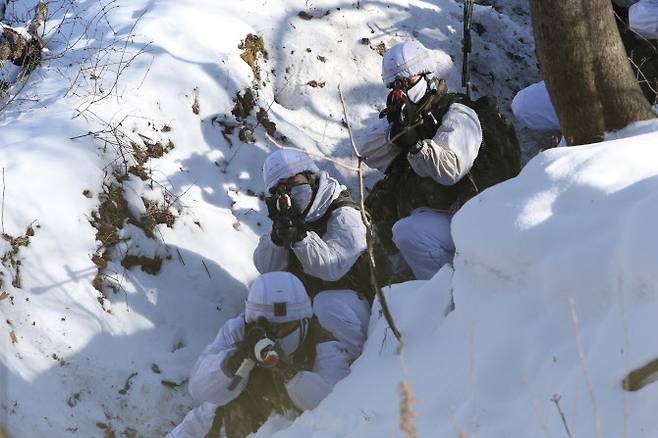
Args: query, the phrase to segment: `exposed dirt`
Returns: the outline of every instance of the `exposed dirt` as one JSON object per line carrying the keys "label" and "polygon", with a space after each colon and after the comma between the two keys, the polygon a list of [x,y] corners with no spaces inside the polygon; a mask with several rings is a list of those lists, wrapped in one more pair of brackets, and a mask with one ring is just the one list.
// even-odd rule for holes
{"label": "exposed dirt", "polygon": [[198,87],[195,87],[193,91],[194,91],[194,100],[192,106],[192,111],[195,115],[199,115],[200,111],[199,96],[199,91]]}
{"label": "exposed dirt", "polygon": [[172,228],[177,217],[171,212],[171,205],[161,204],[155,201],[149,200],[145,198],[142,198],[146,211],[140,219],[140,227],[148,238],[155,238],[155,232],[154,234],[155,227],[159,224],[163,224],[170,228]]}
{"label": "exposed dirt", "polygon": [[260,107],[256,115],[256,117],[261,126],[263,126],[268,134],[273,137],[276,133],[276,124],[269,120],[268,113],[264,108]]}
{"label": "exposed dirt", "polygon": [[[8,269],[12,274],[12,286],[16,288],[22,288],[21,271],[21,261],[19,258],[19,254],[20,248],[29,246],[30,238],[34,236],[34,228],[32,224],[27,226],[26,231],[20,236],[14,237],[6,233],[2,235],[2,239],[6,241],[10,245],[10,249],[0,257],[0,263]],[[0,278],[0,287],[2,286],[2,282]]]}
{"label": "exposed dirt", "polygon": [[233,100],[235,104],[231,112],[239,122],[243,122],[248,118],[252,111],[255,106],[255,100],[253,92],[250,88],[246,88],[243,90],[243,94],[238,91],[235,96]]}
{"label": "exposed dirt", "polygon": [[131,269],[132,267],[139,266],[141,270],[151,275],[155,275],[158,274],[162,266],[162,259],[158,256],[152,258],[144,256],[130,255],[126,255],[121,262],[121,265],[127,269]]}
{"label": "exposed dirt", "polygon": [[96,239],[104,250],[108,249],[119,243],[119,232],[123,227],[126,220],[137,225],[138,222],[130,210],[127,202],[124,197],[123,187],[117,183],[104,184],[103,191],[99,196],[100,205],[97,211],[92,212],[90,223],[96,230]]}
{"label": "exposed dirt", "polygon": [[324,87],[326,83],[324,82],[319,82],[315,80],[310,80],[312,81],[308,81],[306,85],[310,86],[313,88],[324,88]]}
{"label": "exposed dirt", "polygon": [[218,125],[222,127],[222,135],[231,147],[233,144],[233,142],[230,136],[231,136],[235,129],[239,125],[233,122],[231,122],[225,119],[221,119],[216,115],[212,120],[212,125]]}
{"label": "exposed dirt", "polygon": [[162,157],[165,154],[171,151],[175,146],[173,142],[169,139],[163,146],[163,142],[158,141],[156,142],[145,136],[141,136],[144,146],[142,147],[135,143],[131,143],[133,154],[136,164],[129,167],[128,172],[140,178],[141,180],[146,181],[150,178],[150,171],[146,166],[149,159]]}
{"label": "exposed dirt", "polygon": [[265,48],[263,37],[249,33],[246,37],[238,46],[238,48],[244,51],[240,56],[250,67],[254,75],[255,81],[256,83],[260,82],[261,76],[260,71],[260,67],[258,63],[261,59],[268,60],[268,54]]}
{"label": "exposed dirt", "polygon": [[131,389],[132,385],[132,379],[139,374],[136,372],[132,372],[129,376],[124,384],[124,386],[120,391],[119,389],[118,393],[124,395]]}
{"label": "exposed dirt", "polygon": [[[124,196],[123,181],[128,180],[128,174],[116,173],[112,176],[115,180],[104,184],[102,193],[98,194],[99,204],[97,211],[92,212],[90,223],[96,230],[96,239],[99,244],[97,251],[90,257],[98,270],[92,282],[93,287],[99,292],[98,301],[107,312],[105,290],[109,289],[115,292],[121,289],[119,283],[107,272],[108,266],[112,259],[113,248],[122,241],[126,242],[130,239],[121,237],[121,231],[127,222],[142,230],[147,237],[155,239],[155,232],[157,225],[162,224],[172,227],[177,217],[174,213],[173,202],[165,200],[161,203],[142,198],[146,212],[137,217],[132,213]],[[135,175],[144,181],[150,180],[151,171],[149,164],[151,159],[159,158],[172,150],[175,146],[171,140],[165,140],[157,141],[139,133],[142,145],[132,141],[126,147],[130,152],[134,161],[133,165],[128,168],[128,173]],[[121,263],[125,267],[140,266],[144,271],[154,275],[161,269],[162,258],[157,257],[153,259],[146,257],[132,255],[124,257]]]}
{"label": "exposed dirt", "polygon": [[106,438],[116,438],[117,435],[109,424],[100,422],[96,422],[96,427],[103,431],[103,437]]}

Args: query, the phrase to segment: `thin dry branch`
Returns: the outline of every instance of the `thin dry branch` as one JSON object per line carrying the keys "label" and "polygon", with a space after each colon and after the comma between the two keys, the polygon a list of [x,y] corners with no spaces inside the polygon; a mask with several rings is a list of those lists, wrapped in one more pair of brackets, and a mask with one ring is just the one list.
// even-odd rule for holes
{"label": "thin dry branch", "polygon": [[551,400],[555,405],[561,418],[564,427],[567,434],[568,438],[572,438],[572,435],[569,429],[566,419],[565,415],[559,403],[561,396],[558,394],[554,394]]}
{"label": "thin dry branch", "polygon": [[357,158],[357,166],[355,167],[338,160],[325,156],[327,155],[311,152],[297,147],[285,146],[281,145],[273,138],[269,134],[265,133],[266,138],[275,146],[280,149],[287,150],[293,150],[303,152],[313,157],[330,162],[340,167],[357,173],[359,183],[360,209],[363,222],[367,229],[367,237],[368,244],[367,251],[370,268],[370,275],[371,287],[373,287],[380,303],[385,318],[389,327],[395,336],[399,343],[401,349],[403,344],[401,334],[395,324],[383,292],[377,284],[375,273],[376,271],[376,265],[374,255],[372,228],[365,209],[365,199],[362,166],[363,157],[359,154],[354,141],[351,126],[348,119],[341,88],[339,85],[338,90],[343,106],[344,116],[353,149]]}
{"label": "thin dry branch", "polygon": [[366,212],[365,205],[365,194],[362,168],[363,158],[359,153],[355,142],[344,99],[340,83],[338,89],[343,111],[345,123],[346,123],[351,144],[357,159],[357,173],[359,184],[360,208],[361,216],[364,224],[367,230],[367,251],[370,268],[370,278],[371,286],[375,291],[381,306],[386,321],[399,343],[401,349],[403,344],[402,336],[397,328],[389,309],[385,296],[377,283],[376,276],[376,266],[374,254],[374,237],[372,225]]}
{"label": "thin dry branch", "polygon": [[39,40],[41,39],[38,33],[38,29],[44,24],[48,11],[48,7],[45,1],[40,1],[35,9],[35,16],[31,22],[28,28],[28,34],[32,36],[32,38]]}
{"label": "thin dry branch", "polygon": [[569,300],[571,312],[571,316],[576,338],[577,350],[584,376],[585,376],[591,400],[595,424],[595,434],[596,438],[601,438],[600,416],[599,415],[597,401],[595,396],[593,383],[585,362],[585,357],[582,346],[576,310],[575,300],[570,296]]}
{"label": "thin dry branch", "polygon": [[656,90],[641,69],[641,66],[638,66],[636,62],[629,56],[628,58],[631,64],[636,68],[637,72],[638,80],[640,75],[643,80],[642,83],[646,83],[649,88],[654,94],[658,94],[658,90]]}
{"label": "thin dry branch", "polygon": [[265,136],[273,145],[279,149],[288,150],[292,150],[302,152],[312,157],[327,161],[347,170],[358,172],[358,168],[351,165],[345,163],[339,160],[333,159],[322,154],[317,153],[305,150],[301,148],[290,146],[284,146],[277,142],[273,137],[266,133],[264,133]]}

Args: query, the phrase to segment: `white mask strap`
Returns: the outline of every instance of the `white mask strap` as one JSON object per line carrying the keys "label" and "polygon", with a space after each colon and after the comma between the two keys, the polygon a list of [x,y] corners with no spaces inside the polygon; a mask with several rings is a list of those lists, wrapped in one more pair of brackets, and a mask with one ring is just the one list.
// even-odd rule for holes
{"label": "white mask strap", "polygon": [[421,77],[416,84],[413,85],[407,92],[409,99],[414,103],[418,103],[427,92],[427,82],[424,77]]}

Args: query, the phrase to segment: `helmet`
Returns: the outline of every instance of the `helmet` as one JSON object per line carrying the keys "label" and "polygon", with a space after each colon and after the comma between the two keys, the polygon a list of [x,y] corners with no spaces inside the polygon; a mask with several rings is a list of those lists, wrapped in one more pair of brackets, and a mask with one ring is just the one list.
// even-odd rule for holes
{"label": "helmet", "polygon": [[319,173],[319,169],[312,159],[306,154],[300,151],[285,149],[281,149],[274,152],[267,157],[263,166],[263,177],[266,191],[268,191],[277,184],[280,180],[289,178],[299,173],[307,171],[313,173]]}
{"label": "helmet", "polygon": [[281,323],[311,318],[313,314],[311,301],[301,281],[293,274],[286,272],[272,272],[263,274],[257,278],[251,286],[247,299],[245,309],[245,319],[247,323],[258,320],[259,317],[264,317],[272,323]]}
{"label": "helmet", "polygon": [[382,79],[385,85],[387,85],[394,81],[396,77],[403,77],[407,78],[424,73],[434,73],[440,78],[444,77],[449,73],[452,68],[452,60],[445,52],[439,52],[439,56],[435,53],[428,50],[416,40],[399,43],[387,50],[382,61]]}

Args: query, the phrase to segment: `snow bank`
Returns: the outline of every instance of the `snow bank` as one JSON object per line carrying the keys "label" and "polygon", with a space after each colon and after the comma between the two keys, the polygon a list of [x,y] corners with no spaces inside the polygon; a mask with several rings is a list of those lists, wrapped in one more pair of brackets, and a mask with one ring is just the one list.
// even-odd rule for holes
{"label": "snow bank", "polygon": [[[658,235],[654,230],[657,217],[658,185],[658,132],[587,146],[553,149],[533,159],[517,178],[488,190],[466,204],[453,220],[453,231],[458,253],[453,268],[444,267],[431,281],[397,285],[386,292],[405,338],[404,358],[396,355],[394,342],[382,318],[373,318],[368,342],[362,357],[353,365],[353,371],[315,411],[303,414],[293,425],[273,437],[377,437],[398,435],[399,403],[397,388],[405,368],[416,400],[414,421],[419,436],[452,437],[461,432],[493,437],[565,436],[566,432],[553,398],[557,397],[573,436],[595,436],[595,418],[600,421],[602,436],[656,436],[655,406],[658,401],[658,387],[651,383],[635,393],[622,390],[623,376],[658,357],[654,336],[658,327],[655,315],[658,310]],[[444,318],[443,311],[453,295],[455,309]],[[585,361],[579,359],[577,344],[580,339]],[[590,378],[596,407],[594,412],[588,382]],[[577,315],[577,324],[572,320],[571,298]],[[257,436],[268,436],[273,431],[267,428]]]}

